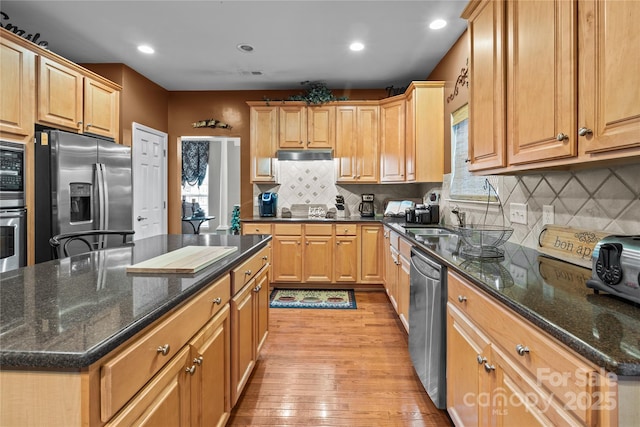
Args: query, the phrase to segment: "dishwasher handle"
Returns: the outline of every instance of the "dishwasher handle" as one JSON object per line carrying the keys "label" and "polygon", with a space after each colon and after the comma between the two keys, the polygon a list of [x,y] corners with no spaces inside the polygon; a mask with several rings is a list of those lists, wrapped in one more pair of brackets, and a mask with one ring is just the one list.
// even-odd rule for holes
{"label": "dishwasher handle", "polygon": [[411,261],[412,269],[414,269],[422,275],[434,280],[441,280],[441,274],[442,266],[430,258],[425,255],[414,248],[411,248]]}

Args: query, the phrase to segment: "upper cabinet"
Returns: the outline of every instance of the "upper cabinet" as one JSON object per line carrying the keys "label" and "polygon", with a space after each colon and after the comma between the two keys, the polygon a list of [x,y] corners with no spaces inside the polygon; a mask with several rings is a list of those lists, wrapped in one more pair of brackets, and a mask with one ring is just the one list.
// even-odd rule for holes
{"label": "upper cabinet", "polygon": [[0,130],[3,139],[11,139],[26,142],[34,132],[34,112],[35,86],[35,54],[28,49],[3,37],[0,40]]}
{"label": "upper cabinet", "polygon": [[586,0],[577,2],[559,0],[544,2],[479,0],[470,2],[463,15],[469,22],[471,71],[469,155],[470,170],[500,172],[547,168],[599,161],[626,160],[640,156],[640,104],[639,100],[640,74],[632,72],[640,63],[640,37],[635,28],[640,16],[640,3],[632,2]]}
{"label": "upper cabinet", "polygon": [[278,146],[282,149],[312,149],[316,148],[321,149],[327,149],[334,148],[335,142],[335,106],[311,106],[295,103],[289,103],[278,107],[279,111],[279,141]]}
{"label": "upper cabinet", "polygon": [[117,139],[119,132],[119,87],[107,81],[99,81],[83,72],[76,67],[47,57],[38,56],[38,97],[37,122],[81,133],[90,133]]}
{"label": "upper cabinet", "polygon": [[403,96],[396,96],[380,103],[380,182],[405,182],[405,100]]}
{"label": "upper cabinet", "polygon": [[278,107],[274,106],[266,106],[263,102],[253,103],[249,103],[250,107],[250,141],[251,163],[251,182],[276,182],[276,177],[274,166],[276,152],[277,140]]}
{"label": "upper cabinet", "polygon": [[377,183],[379,174],[378,144],[379,108],[378,103],[362,101],[356,105],[336,106],[336,148],[334,157],[336,166],[336,181],[343,183]]}

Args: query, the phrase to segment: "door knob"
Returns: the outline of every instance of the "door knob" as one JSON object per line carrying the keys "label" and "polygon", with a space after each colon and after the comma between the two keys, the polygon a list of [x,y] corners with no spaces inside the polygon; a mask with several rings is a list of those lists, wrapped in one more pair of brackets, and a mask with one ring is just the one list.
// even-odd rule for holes
{"label": "door knob", "polygon": [[147,217],[138,216],[137,219],[137,221],[140,221],[148,219]]}

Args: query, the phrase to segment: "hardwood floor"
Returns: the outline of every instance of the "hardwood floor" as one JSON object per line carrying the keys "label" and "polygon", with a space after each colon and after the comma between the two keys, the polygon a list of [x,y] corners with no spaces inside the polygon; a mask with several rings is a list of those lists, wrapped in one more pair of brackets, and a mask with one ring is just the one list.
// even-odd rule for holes
{"label": "hardwood floor", "polygon": [[407,348],[407,336],[385,293],[377,292],[356,292],[357,310],[275,309],[270,310],[269,335],[251,378],[226,426],[349,426],[452,426],[446,412],[435,408],[413,371]]}

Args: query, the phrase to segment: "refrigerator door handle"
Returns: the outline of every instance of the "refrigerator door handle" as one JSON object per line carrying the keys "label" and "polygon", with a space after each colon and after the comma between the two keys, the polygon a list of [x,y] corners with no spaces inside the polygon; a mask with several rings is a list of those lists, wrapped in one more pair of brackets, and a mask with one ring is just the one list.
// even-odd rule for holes
{"label": "refrigerator door handle", "polygon": [[[107,223],[106,219],[107,215],[106,194],[107,194],[106,185],[104,174],[104,165],[101,163],[95,163],[97,177],[98,195],[98,206],[99,222],[97,225],[97,229],[104,230]],[[98,238],[98,248],[100,249],[105,247],[105,239],[103,235]]]}

